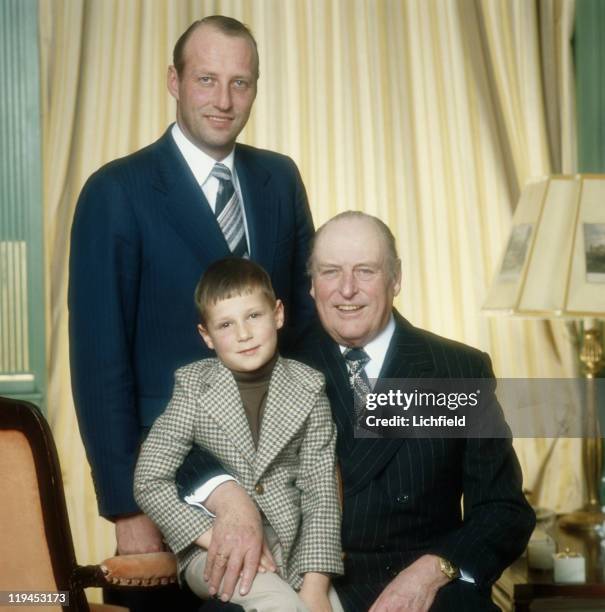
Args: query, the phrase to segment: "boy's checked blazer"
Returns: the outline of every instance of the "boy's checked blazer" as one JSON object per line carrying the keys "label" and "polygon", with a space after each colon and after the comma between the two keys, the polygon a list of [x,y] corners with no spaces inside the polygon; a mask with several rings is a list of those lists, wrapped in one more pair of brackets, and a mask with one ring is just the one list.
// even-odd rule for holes
{"label": "boy's checked blazer", "polygon": [[335,471],[335,452],[336,432],[328,400],[324,392],[324,378],[320,373],[298,362],[278,358],[271,377],[258,445],[255,449],[236,383],[230,371],[217,359],[202,360],[179,369],[176,374],[174,395],[165,412],[156,421],[143,445],[135,473],[135,497],[141,508],[156,522],[178,559],[180,572],[203,550],[191,543],[212,525],[212,517],[179,500],[175,483],[175,473],[194,443],[211,452],[238,480],[255,501],[277,534],[282,546],[286,580],[297,589],[302,583],[302,575],[310,570],[342,575],[340,520]]}

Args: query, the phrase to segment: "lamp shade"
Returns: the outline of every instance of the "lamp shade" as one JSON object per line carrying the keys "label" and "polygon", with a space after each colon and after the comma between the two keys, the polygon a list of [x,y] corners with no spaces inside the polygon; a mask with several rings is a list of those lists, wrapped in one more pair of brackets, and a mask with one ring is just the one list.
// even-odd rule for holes
{"label": "lamp shade", "polygon": [[514,215],[511,232],[505,251],[483,307],[483,312],[541,318],[564,317],[601,317],[605,315],[605,175],[554,175],[529,182],[524,188]]}

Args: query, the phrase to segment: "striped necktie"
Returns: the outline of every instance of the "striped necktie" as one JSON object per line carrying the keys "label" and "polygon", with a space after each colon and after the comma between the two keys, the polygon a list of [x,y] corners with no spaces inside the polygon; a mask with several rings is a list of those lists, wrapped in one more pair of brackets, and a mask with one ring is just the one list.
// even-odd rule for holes
{"label": "striped necktie", "polygon": [[215,216],[231,252],[234,256],[247,258],[249,254],[246,239],[242,207],[232,181],[231,173],[228,167],[220,163],[215,163],[211,173],[219,182],[215,207]]}
{"label": "striped necktie", "polygon": [[343,354],[347,367],[350,385],[353,391],[355,403],[355,424],[358,425],[360,420],[365,413],[366,396],[371,390],[368,377],[364,369],[365,365],[370,361],[370,358],[364,350],[360,348],[347,348]]}

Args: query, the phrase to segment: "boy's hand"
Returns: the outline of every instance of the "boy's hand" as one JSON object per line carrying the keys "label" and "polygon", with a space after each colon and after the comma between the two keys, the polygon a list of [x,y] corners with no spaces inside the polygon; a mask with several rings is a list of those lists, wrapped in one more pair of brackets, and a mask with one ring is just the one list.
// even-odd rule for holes
{"label": "boy's hand", "polygon": [[327,593],[319,592],[311,588],[305,590],[303,586],[299,592],[299,596],[310,612],[332,612],[332,608]]}
{"label": "boy's hand", "polygon": [[210,545],[212,537],[213,528],[212,527],[203,533],[195,540],[195,544],[202,548],[207,550]]}
{"label": "boy's hand", "polygon": [[303,579],[303,584],[299,592],[299,597],[311,612],[332,612],[332,608],[328,596],[330,581],[327,575],[315,572],[308,572]]}

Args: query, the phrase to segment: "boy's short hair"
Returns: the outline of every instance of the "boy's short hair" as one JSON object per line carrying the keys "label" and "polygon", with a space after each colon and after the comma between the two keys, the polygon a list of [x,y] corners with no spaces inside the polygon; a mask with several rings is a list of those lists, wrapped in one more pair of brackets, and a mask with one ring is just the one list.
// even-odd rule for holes
{"label": "boy's short hair", "polygon": [[209,266],[197,284],[194,296],[196,305],[202,324],[205,325],[209,307],[223,300],[238,296],[250,294],[259,289],[273,307],[276,302],[276,298],[269,275],[260,265],[248,259],[233,257],[229,257],[217,261]]}

